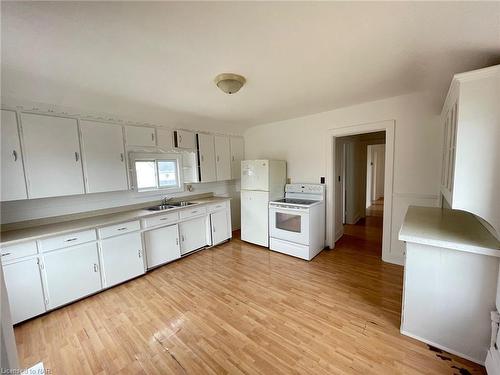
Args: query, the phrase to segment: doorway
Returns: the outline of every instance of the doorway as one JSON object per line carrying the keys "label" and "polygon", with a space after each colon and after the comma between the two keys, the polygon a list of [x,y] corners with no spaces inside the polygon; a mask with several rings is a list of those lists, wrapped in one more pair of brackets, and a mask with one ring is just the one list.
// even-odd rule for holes
{"label": "doorway", "polygon": [[[361,231],[370,231],[366,228],[377,221],[378,244],[377,248],[378,256],[382,255],[382,260],[391,261],[391,243],[393,170],[394,136],[395,120],[377,122],[331,129],[328,131],[327,146],[328,153],[327,166],[328,195],[327,200],[327,245],[333,249],[336,241],[340,240],[352,227],[345,227],[349,225],[359,225]],[[368,168],[368,146],[370,146],[371,157],[370,164],[377,157],[373,170]],[[350,163],[364,164],[354,172],[349,173]],[[370,190],[367,189],[367,181],[370,185]],[[383,162],[379,159],[383,154]],[[376,150],[377,155],[372,154]],[[374,147],[380,145],[384,147]]]}

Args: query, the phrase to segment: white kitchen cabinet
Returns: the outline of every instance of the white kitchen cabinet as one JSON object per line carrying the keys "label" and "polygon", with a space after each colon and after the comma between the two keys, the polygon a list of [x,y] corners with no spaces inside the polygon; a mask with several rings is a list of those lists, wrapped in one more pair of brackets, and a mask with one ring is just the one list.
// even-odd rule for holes
{"label": "white kitchen cabinet", "polygon": [[104,283],[104,287],[110,287],[145,273],[142,241],[140,232],[133,232],[126,234],[108,238],[101,241],[102,265],[102,270]]}
{"label": "white kitchen cabinet", "polygon": [[16,115],[14,111],[1,110],[1,125],[0,129],[1,147],[1,201],[6,201],[23,199],[27,199],[27,194],[22,155],[20,140]]}
{"label": "white kitchen cabinet", "polygon": [[200,182],[212,182],[217,180],[216,167],[215,149],[214,136],[206,134],[197,134],[198,142],[198,148],[200,168]]}
{"label": "white kitchen cabinet", "polygon": [[157,146],[163,151],[169,151],[173,150],[173,134],[171,130],[166,128],[158,128],[156,129],[157,137]]}
{"label": "white kitchen cabinet", "polygon": [[174,146],[177,148],[186,149],[190,149],[194,150],[197,148],[196,145],[196,134],[192,132],[183,130],[175,130],[174,133]]}
{"label": "white kitchen cabinet", "polygon": [[180,244],[179,238],[178,225],[172,225],[148,231],[144,233],[145,243],[147,258],[147,268],[149,269],[168,262],[172,261],[181,257]]}
{"label": "white kitchen cabinet", "polygon": [[32,114],[21,114],[22,136],[24,147],[24,156],[29,198],[37,198],[81,194],[85,192],[84,187],[83,174],[80,153],[80,147],[77,123],[74,119]]}
{"label": "white kitchen cabinet", "polygon": [[155,128],[151,127],[131,126],[127,125],[125,128],[125,137],[127,146],[133,146],[156,147],[156,139]]}
{"label": "white kitchen cabinet", "polygon": [[215,138],[216,167],[216,176],[218,181],[231,180],[231,159],[230,144],[230,140],[228,136],[222,136],[216,135]]}
{"label": "white kitchen cabinet", "polygon": [[15,324],[40,314],[46,311],[40,271],[37,256],[31,258],[13,262],[3,266],[6,287],[13,323]]}
{"label": "white kitchen cabinet", "polygon": [[88,121],[80,121],[80,127],[82,139],[82,153],[87,193],[91,193],[128,190],[127,174],[122,126]]}
{"label": "white kitchen cabinet", "polygon": [[199,249],[209,244],[207,237],[207,216],[203,216],[184,221],[179,224],[179,230],[181,242],[181,255],[183,255],[197,249]]}
{"label": "white kitchen cabinet", "polygon": [[212,245],[216,245],[229,239],[231,236],[230,218],[228,217],[229,213],[227,209],[223,209],[210,214],[211,231],[212,239]]}
{"label": "white kitchen cabinet", "polygon": [[470,212],[485,220],[500,236],[500,201],[497,196],[500,189],[500,159],[498,151],[498,141],[500,137],[500,113],[498,109],[500,101],[500,65],[460,74],[454,76],[442,113],[441,118],[444,125],[444,135],[441,184],[441,192],[451,208]]}
{"label": "white kitchen cabinet", "polygon": [[241,179],[241,161],[244,160],[244,139],[240,137],[230,137],[231,162],[231,179]]}
{"label": "white kitchen cabinet", "polygon": [[51,309],[68,303],[98,291],[102,289],[98,253],[97,243],[93,242],[43,254],[43,259],[48,296],[48,307]]}

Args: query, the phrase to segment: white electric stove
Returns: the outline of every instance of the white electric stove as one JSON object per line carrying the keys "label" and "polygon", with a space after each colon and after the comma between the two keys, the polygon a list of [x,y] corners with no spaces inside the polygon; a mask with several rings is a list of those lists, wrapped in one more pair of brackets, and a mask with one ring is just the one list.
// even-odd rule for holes
{"label": "white electric stove", "polygon": [[285,198],[269,202],[270,249],[279,252],[307,260],[311,260],[315,256],[324,249],[325,239],[325,189],[324,185],[318,184],[287,184],[285,187]]}

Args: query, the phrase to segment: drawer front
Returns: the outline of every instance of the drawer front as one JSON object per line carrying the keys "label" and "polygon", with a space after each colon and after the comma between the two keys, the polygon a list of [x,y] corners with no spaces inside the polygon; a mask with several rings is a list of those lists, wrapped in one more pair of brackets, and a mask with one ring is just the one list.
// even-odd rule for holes
{"label": "drawer front", "polygon": [[32,242],[27,242],[19,244],[2,247],[1,252],[1,258],[3,262],[13,260],[19,258],[26,257],[32,255],[36,255],[37,251],[36,241],[30,241]]}
{"label": "drawer front", "polygon": [[127,222],[113,225],[100,228],[99,230],[99,234],[101,238],[106,238],[134,231],[140,230],[140,221],[136,220],[136,221]]}
{"label": "drawer front", "polygon": [[209,213],[210,212],[213,212],[227,209],[227,201],[223,201],[223,202],[216,203],[208,205],[207,209]]}
{"label": "drawer front", "polygon": [[94,241],[97,239],[95,229],[85,230],[86,231],[75,232],[59,236],[52,237],[47,239],[39,240],[39,246],[41,252],[45,252],[57,249],[71,246],[87,242]]}
{"label": "drawer front", "polygon": [[166,214],[158,215],[154,216],[146,219],[144,219],[145,226],[149,228],[152,227],[174,223],[178,221],[179,219],[179,212],[171,212]]}
{"label": "drawer front", "polygon": [[180,211],[180,218],[183,219],[198,216],[208,213],[207,212],[206,206],[201,206],[203,207],[199,207],[187,209]]}

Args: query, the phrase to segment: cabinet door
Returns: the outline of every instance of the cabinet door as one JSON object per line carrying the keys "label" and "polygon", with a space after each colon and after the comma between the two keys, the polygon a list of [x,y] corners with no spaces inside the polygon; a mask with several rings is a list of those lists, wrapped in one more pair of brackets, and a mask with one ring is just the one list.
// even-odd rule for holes
{"label": "cabinet door", "polygon": [[13,323],[15,324],[45,312],[44,298],[39,267],[38,264],[38,257],[29,259],[10,264],[4,265],[3,268],[7,292]]}
{"label": "cabinet door", "polygon": [[44,254],[45,274],[48,294],[49,308],[52,309],[96,292],[102,289],[99,268],[98,251],[96,243],[89,243]]}
{"label": "cabinet door", "polygon": [[179,148],[188,149],[196,149],[196,135],[195,133],[183,130],[176,130],[174,136],[175,143],[175,147]]}
{"label": "cabinet door", "polygon": [[244,160],[244,139],[240,137],[230,137],[231,161],[231,175],[232,179],[241,179],[241,161]]}
{"label": "cabinet door", "polygon": [[104,287],[110,287],[145,273],[141,235],[139,232],[135,232],[110,238],[103,240],[101,244],[102,250],[102,270],[104,282]]}
{"label": "cabinet door", "polygon": [[181,255],[180,248],[178,230],[178,225],[173,225],[145,232],[145,242],[147,258],[147,265],[148,269],[174,260],[180,258]]}
{"label": "cabinet door", "polygon": [[125,190],[128,189],[122,126],[117,125],[86,121],[81,121],[80,126],[82,137],[82,148],[85,176],[87,187],[87,192],[92,193]]}
{"label": "cabinet door", "polygon": [[203,247],[208,245],[207,237],[206,216],[197,218],[186,221],[179,224],[179,229],[181,240],[181,254],[183,255],[189,252]]}
{"label": "cabinet door", "polygon": [[200,182],[212,182],[217,180],[216,171],[215,155],[215,151],[214,136],[205,134],[198,134],[198,147],[200,167]]}
{"label": "cabinet door", "polygon": [[39,198],[55,196],[84,194],[83,174],[80,153],[80,147],[78,134],[77,121],[73,119],[30,114],[21,114],[22,126],[22,136],[24,143],[25,166],[28,183],[29,198]]}
{"label": "cabinet door", "polygon": [[218,181],[229,180],[231,179],[231,163],[230,146],[230,142],[229,137],[225,136],[215,136],[216,167],[216,175]]}
{"label": "cabinet door", "polygon": [[141,146],[152,147],[156,146],[156,140],[155,129],[151,127],[129,126],[125,126],[126,142],[127,146]]}
{"label": "cabinet door", "polygon": [[157,146],[163,150],[164,151],[171,151],[173,148],[173,135],[171,130],[169,129],[158,128],[156,129],[157,135]]}
{"label": "cabinet door", "polygon": [[227,210],[222,210],[215,212],[210,215],[211,223],[212,245],[215,245],[224,241],[230,238],[230,229],[228,226],[228,221]]}
{"label": "cabinet door", "polygon": [[1,201],[17,200],[22,199],[27,199],[27,194],[22,157],[16,114],[12,111],[1,110],[1,125],[0,129],[1,149]]}

